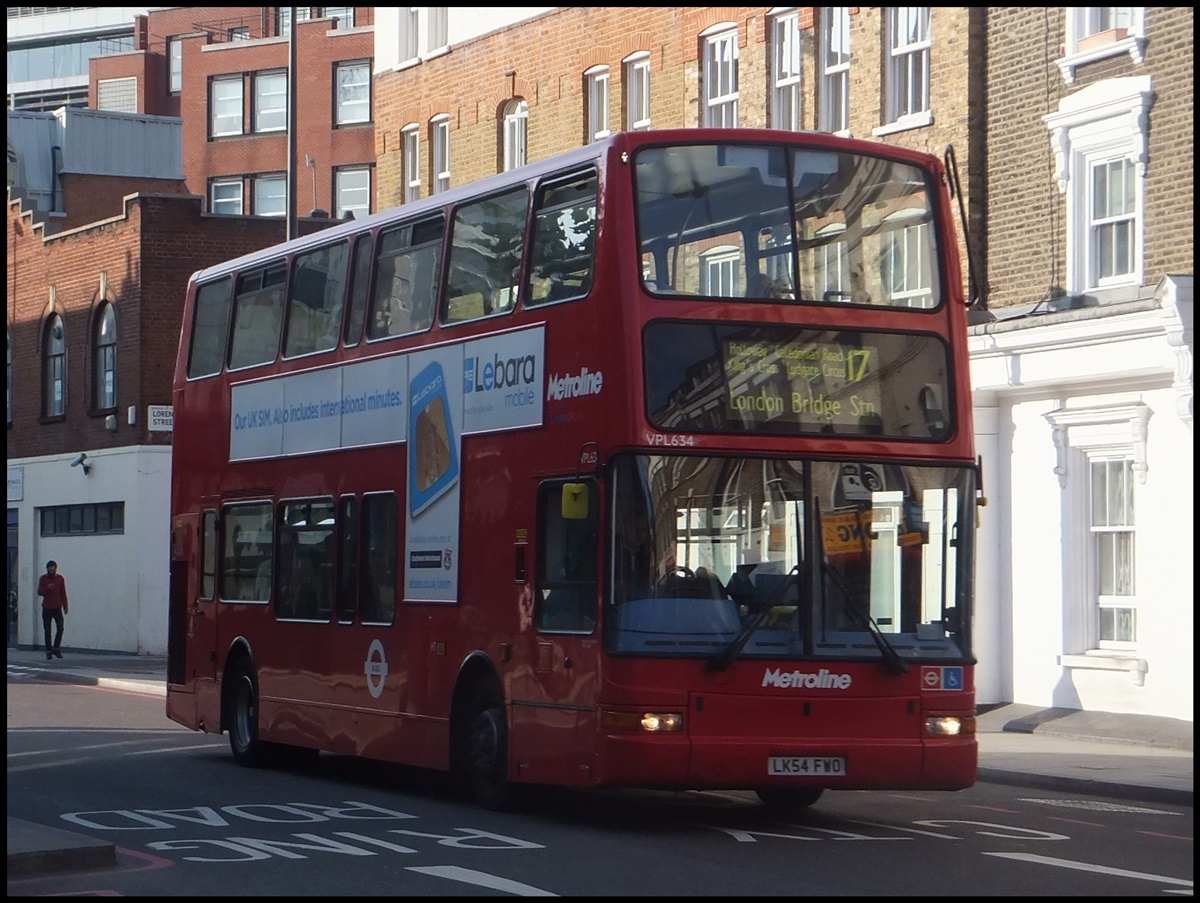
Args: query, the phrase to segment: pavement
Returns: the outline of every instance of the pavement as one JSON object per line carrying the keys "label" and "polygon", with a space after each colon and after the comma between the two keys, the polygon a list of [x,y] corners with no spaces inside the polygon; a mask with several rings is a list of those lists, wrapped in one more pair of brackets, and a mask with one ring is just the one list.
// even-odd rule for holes
{"label": "pavement", "polygon": [[[981,706],[976,726],[979,745],[978,781],[1122,799],[1146,804],[1193,805],[1193,722],[1178,719],[1009,704]],[[166,657],[64,650],[64,659],[45,660],[43,650],[8,648],[9,679],[24,676],[112,688],[165,697]],[[67,830],[8,817],[8,878],[65,870],[85,869],[117,864],[115,845]]]}

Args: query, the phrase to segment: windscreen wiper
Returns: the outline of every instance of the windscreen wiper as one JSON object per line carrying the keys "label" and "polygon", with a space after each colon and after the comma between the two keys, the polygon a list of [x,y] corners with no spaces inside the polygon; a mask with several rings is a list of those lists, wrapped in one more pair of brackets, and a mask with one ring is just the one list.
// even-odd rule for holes
{"label": "windscreen wiper", "polygon": [[[887,639],[869,612],[861,613],[850,604],[848,591],[836,572],[826,567],[823,549],[818,556],[819,561],[818,566],[822,575],[828,575],[836,585],[842,609],[857,624],[866,628],[880,652],[882,658],[891,672],[896,674],[907,673],[910,668]],[[819,501],[816,505],[816,514],[819,521],[821,515]]]}
{"label": "windscreen wiper", "polygon": [[[725,671],[753,634],[765,624],[774,606],[781,601],[792,583],[792,580],[782,580],[770,596],[763,596],[751,611],[747,620],[733,640],[723,649],[708,661],[707,671]],[[799,563],[791,568],[785,576],[790,577],[799,574]]]}
{"label": "windscreen wiper", "polygon": [[855,609],[849,602],[849,595],[837,574],[833,571],[823,567],[822,569],[836,585],[843,611],[860,626],[864,626],[872,638],[889,670],[897,674],[908,672],[909,666],[891,644],[868,611],[864,614]]}

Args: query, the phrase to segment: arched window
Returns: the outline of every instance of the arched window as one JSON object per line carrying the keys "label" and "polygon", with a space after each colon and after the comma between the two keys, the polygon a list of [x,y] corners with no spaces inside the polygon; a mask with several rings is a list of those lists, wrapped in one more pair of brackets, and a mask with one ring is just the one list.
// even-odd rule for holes
{"label": "arched window", "polygon": [[65,385],[66,359],[64,326],[60,316],[52,315],[47,322],[43,342],[44,375],[43,396],[43,414],[49,417],[62,416],[65,411]]}
{"label": "arched window", "polygon": [[514,99],[505,107],[504,116],[504,167],[506,171],[525,165],[527,161],[527,138],[528,104],[524,99]]}
{"label": "arched window", "polygon": [[114,307],[110,302],[103,303],[97,316],[94,336],[95,384],[94,406],[96,410],[105,410],[115,408],[116,404],[115,382],[116,378],[115,358],[116,354],[116,320]]}

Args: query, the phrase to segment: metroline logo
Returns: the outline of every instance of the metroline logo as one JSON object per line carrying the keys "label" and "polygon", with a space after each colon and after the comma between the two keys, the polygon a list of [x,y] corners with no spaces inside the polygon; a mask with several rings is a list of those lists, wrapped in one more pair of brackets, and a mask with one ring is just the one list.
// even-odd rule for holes
{"label": "metroline logo", "polygon": [[561,376],[554,374],[548,380],[546,400],[560,400],[582,396],[601,394],[603,382],[603,371],[589,371],[585,366],[580,373],[574,375],[568,374]]}
{"label": "metroline logo", "polygon": [[774,669],[767,668],[764,673],[762,687],[840,689],[849,689],[852,681],[851,675],[832,673],[824,667],[817,673],[798,671],[785,672],[778,668]]}

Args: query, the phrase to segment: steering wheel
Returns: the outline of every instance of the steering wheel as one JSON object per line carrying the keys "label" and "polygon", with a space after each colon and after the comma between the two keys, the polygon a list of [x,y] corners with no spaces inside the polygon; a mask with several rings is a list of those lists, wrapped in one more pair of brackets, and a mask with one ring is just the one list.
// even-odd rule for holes
{"label": "steering wheel", "polygon": [[660,585],[675,580],[682,578],[694,578],[696,573],[686,566],[677,566],[667,571],[666,571],[658,581]]}

